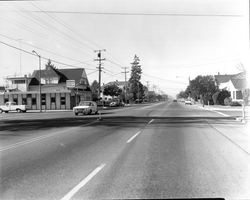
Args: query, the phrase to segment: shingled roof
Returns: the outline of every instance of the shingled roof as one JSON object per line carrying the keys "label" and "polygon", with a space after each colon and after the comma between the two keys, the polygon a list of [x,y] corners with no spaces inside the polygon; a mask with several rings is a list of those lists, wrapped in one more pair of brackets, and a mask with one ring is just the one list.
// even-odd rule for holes
{"label": "shingled roof", "polygon": [[234,75],[216,75],[214,76],[216,81],[217,81],[218,84],[223,83],[225,83],[229,81]]}
{"label": "shingled roof", "polygon": [[[83,80],[85,83],[85,84],[89,85],[86,73],[84,69],[85,68],[74,68],[64,69],[60,69],[50,68],[52,69],[47,69],[41,70],[41,77],[58,77],[59,81],[59,83],[65,83],[67,79],[68,80],[75,80],[76,85],[77,84],[82,83]],[[35,85],[39,84],[39,70],[35,70],[32,75],[31,85]]]}

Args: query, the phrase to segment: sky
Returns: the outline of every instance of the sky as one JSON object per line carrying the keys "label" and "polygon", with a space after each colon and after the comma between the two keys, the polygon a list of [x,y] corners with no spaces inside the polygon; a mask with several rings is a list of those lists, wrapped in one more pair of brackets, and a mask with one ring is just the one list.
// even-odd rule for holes
{"label": "sky", "polygon": [[[112,0],[66,0],[62,1],[54,0],[39,1],[0,1],[0,85],[4,85],[6,76],[18,76],[31,73],[39,67],[38,57],[30,53],[34,50],[44,58],[50,58],[57,68],[66,68],[81,67],[85,68],[90,83],[94,80],[98,80],[97,62],[93,60],[98,58],[94,50],[105,49],[101,56],[107,60],[103,60],[102,84],[117,80],[124,81],[125,77],[123,66],[130,72],[132,62],[135,55],[139,56],[142,69],[142,83],[159,92],[161,91],[169,95],[174,96],[180,91],[187,87],[189,78],[193,79],[198,75],[232,74],[240,72],[241,62],[246,69],[249,65],[249,8],[247,0]],[[42,63],[42,69],[47,61],[43,58]],[[27,51],[21,53],[16,47]],[[127,73],[128,79],[131,73]]]}

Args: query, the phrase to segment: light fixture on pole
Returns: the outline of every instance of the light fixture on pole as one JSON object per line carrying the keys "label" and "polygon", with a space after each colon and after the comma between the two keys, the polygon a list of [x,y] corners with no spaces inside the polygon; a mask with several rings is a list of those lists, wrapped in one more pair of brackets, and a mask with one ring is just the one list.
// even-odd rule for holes
{"label": "light fixture on pole", "polygon": [[31,52],[35,54],[39,57],[39,102],[40,112],[42,112],[42,102],[41,99],[42,101],[41,94],[41,55],[40,55],[34,50]]}

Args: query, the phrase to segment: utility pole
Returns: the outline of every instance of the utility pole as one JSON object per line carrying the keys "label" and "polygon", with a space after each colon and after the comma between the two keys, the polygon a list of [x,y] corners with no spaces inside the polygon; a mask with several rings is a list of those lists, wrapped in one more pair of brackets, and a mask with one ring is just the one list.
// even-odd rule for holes
{"label": "utility pole", "polygon": [[102,61],[106,60],[103,58],[101,58],[101,52],[103,51],[107,51],[104,49],[100,49],[102,50],[96,50],[93,52],[97,52],[97,56],[98,58],[94,60],[99,62],[99,65],[97,69],[99,70],[99,81],[98,96],[99,100],[100,100],[101,88],[101,75],[102,69],[101,64],[102,66]]}
{"label": "utility pole", "polygon": [[40,112],[42,112],[42,105],[41,90],[41,55],[39,54],[34,50],[31,52],[38,56],[39,60],[39,97],[40,103],[39,101]]}
{"label": "utility pole", "polygon": [[124,70],[124,72],[121,72],[125,74],[125,104],[127,104],[127,73],[129,73],[129,71],[127,71],[127,67],[122,67]]}

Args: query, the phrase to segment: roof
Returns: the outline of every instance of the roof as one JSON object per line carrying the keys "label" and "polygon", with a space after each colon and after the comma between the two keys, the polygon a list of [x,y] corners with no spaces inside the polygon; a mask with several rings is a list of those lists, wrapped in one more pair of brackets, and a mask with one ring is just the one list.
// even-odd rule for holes
{"label": "roof", "polygon": [[[76,83],[81,83],[79,82],[83,79],[86,79],[87,81],[87,76],[85,70],[82,68],[74,68],[72,69],[58,69],[58,71],[66,77],[66,80],[75,80]],[[88,84],[88,81],[87,82]]]}
{"label": "roof", "polygon": [[[45,70],[47,69],[41,70],[41,77],[58,77],[59,81],[59,83],[63,83],[67,81],[65,80],[75,80],[76,84],[83,83],[89,85],[86,73],[84,69],[85,68],[79,68],[61,69],[53,69],[55,68],[51,69]],[[32,75],[33,78],[32,83],[38,82],[37,81],[38,79],[39,81],[39,70],[35,70]],[[33,79],[36,79],[36,82],[35,80]]]}
{"label": "roof", "polygon": [[239,90],[246,89],[247,87],[247,80],[246,79],[232,78],[231,81],[235,88]]}
{"label": "roof", "polygon": [[214,76],[216,81],[217,81],[218,84],[227,82],[235,75],[216,75]]}
{"label": "roof", "polygon": [[[122,86],[126,84],[126,82],[124,81],[112,81],[114,82],[110,82],[105,85],[114,84],[114,83],[117,84],[118,86]],[[128,82],[127,83],[128,85]]]}

